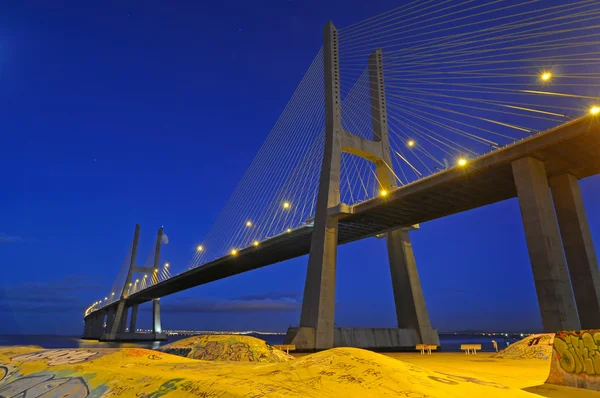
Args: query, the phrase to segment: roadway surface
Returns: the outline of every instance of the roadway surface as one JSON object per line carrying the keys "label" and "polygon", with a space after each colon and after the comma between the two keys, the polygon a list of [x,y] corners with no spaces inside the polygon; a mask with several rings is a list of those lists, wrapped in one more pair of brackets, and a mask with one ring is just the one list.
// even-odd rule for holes
{"label": "roadway surface", "polygon": [[[339,228],[338,243],[343,244],[373,236],[388,230],[417,224],[516,197],[516,191],[510,162],[529,155],[544,162],[549,177],[569,172],[580,179],[600,173],[600,116],[587,116],[527,138],[469,161],[466,166],[457,166],[421,179],[393,190],[385,197],[378,197],[347,208],[339,216]],[[127,301],[128,305],[139,304],[217,280],[304,255],[309,254],[312,226],[303,226],[266,240],[257,247],[252,246],[240,250],[236,256],[228,255],[177,275],[130,295]],[[117,305],[118,301],[101,308]]]}

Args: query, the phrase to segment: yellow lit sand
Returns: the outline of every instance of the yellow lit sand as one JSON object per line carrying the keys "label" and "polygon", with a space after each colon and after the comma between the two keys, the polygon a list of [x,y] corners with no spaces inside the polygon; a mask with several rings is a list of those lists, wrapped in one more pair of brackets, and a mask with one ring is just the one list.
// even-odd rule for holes
{"label": "yellow lit sand", "polygon": [[493,353],[479,353],[475,355],[466,355],[462,353],[435,353],[431,355],[424,355],[408,353],[390,353],[385,354],[395,359],[437,372],[447,372],[462,376],[491,381],[514,389],[529,393],[529,397],[541,397],[590,398],[594,397],[600,398],[600,393],[594,391],[554,385],[544,384],[548,376],[550,367],[550,360],[528,359],[511,359],[495,358]]}
{"label": "yellow lit sand", "polygon": [[[40,396],[77,398],[90,397],[185,397],[189,396],[220,397],[381,397],[385,396],[423,398],[428,397],[557,397],[600,397],[600,393],[565,387],[543,385],[548,373],[550,361],[535,359],[516,359],[493,358],[491,354],[468,355],[456,353],[436,353],[429,355],[406,353],[381,354],[354,348],[338,348],[314,354],[300,356],[296,359],[272,363],[224,361],[227,350],[223,349],[219,360],[212,361],[191,359],[156,351],[134,348],[112,349],[70,349],[42,350],[32,347],[0,347],[0,396],[36,397]],[[233,341],[245,336],[211,336],[203,343],[220,342],[223,346],[241,343]],[[187,348],[201,344],[196,338],[172,348]],[[245,343],[268,349],[249,338]],[[249,359],[242,356],[228,356],[233,359]]]}

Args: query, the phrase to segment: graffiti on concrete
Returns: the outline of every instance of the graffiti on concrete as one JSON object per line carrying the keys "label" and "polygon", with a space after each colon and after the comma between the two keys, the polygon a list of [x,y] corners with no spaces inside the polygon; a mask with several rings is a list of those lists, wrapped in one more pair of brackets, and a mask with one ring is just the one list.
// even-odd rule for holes
{"label": "graffiti on concrete", "polygon": [[49,366],[72,364],[83,362],[97,356],[98,352],[97,351],[81,350],[76,350],[59,349],[55,350],[48,350],[17,356],[10,359],[23,362],[31,362],[41,360],[46,360]]}
{"label": "graffiti on concrete", "polygon": [[509,346],[498,353],[493,355],[494,358],[517,359],[536,359],[547,360],[551,358],[552,352],[552,343],[554,338],[554,334],[538,334],[529,336]]}
{"label": "graffiti on concrete", "polygon": [[591,333],[587,331],[576,331],[574,332],[563,332],[557,333],[554,343],[555,350],[559,357],[560,367],[565,371],[571,373],[584,373],[588,375],[600,375],[600,332]]}
{"label": "graffiti on concrete", "polygon": [[84,379],[80,377],[73,377],[55,378],[55,375],[31,375],[8,382],[0,382],[0,397],[5,397],[50,398],[61,398],[65,397],[74,398],[84,398],[89,396],[90,391],[88,386]]}
{"label": "graffiti on concrete", "polygon": [[161,350],[161,351],[168,354],[175,355],[183,357],[188,357],[188,356],[192,350],[191,348],[165,348]]}
{"label": "graffiti on concrete", "polygon": [[224,337],[206,335],[202,336],[198,336],[182,340],[157,349],[159,351],[194,359],[216,361],[266,362],[279,362],[289,360],[293,358],[287,354],[272,347],[261,340],[246,336]]}

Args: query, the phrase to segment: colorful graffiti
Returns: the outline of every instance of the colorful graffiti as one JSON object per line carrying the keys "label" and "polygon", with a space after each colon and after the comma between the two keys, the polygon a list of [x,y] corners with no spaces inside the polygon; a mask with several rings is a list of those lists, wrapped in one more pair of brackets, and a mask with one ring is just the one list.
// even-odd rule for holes
{"label": "colorful graffiti", "polygon": [[88,397],[90,392],[87,384],[83,378],[79,377],[69,377],[57,378],[53,375],[35,375],[18,378],[4,385],[0,386],[0,397],[25,397],[29,398],[46,397],[58,397],[81,398]]}
{"label": "colorful graffiti", "polygon": [[[238,358],[238,362],[221,360],[213,361],[190,359],[141,348],[48,350],[28,347],[16,347],[0,348],[0,398],[85,398],[114,397],[126,398],[193,397],[269,397],[282,396],[296,398],[311,396],[356,398],[367,396],[390,396],[431,398],[480,396],[490,398],[522,397],[524,392],[497,383],[452,372],[437,372],[365,350],[350,348],[338,348],[304,356],[297,359],[269,363],[247,362],[251,350],[241,346],[238,336],[220,336],[221,344],[205,344],[203,349],[190,348],[205,358]],[[208,343],[219,341],[212,338]],[[263,341],[263,348],[269,349]]]}
{"label": "colorful graffiti", "polygon": [[29,362],[41,360],[46,360],[46,363],[50,366],[79,363],[90,359],[93,357],[98,355],[98,351],[58,349],[56,350],[49,350],[18,356],[12,359],[23,362]]}
{"label": "colorful graffiti", "polygon": [[566,331],[557,333],[554,340],[552,364],[550,373],[547,383],[566,385],[576,387],[600,390],[600,330],[584,330],[582,331]]}
{"label": "colorful graffiti", "polygon": [[293,359],[291,356],[267,344],[262,340],[249,336],[228,336],[224,338],[223,336],[204,335],[187,338],[167,345],[158,349],[159,351],[184,357],[201,360],[218,361],[255,362],[272,363],[286,361]]}
{"label": "colorful graffiti", "polygon": [[547,360],[551,359],[552,353],[552,346],[554,337],[554,333],[549,334],[537,334],[529,336],[509,346],[493,356],[494,358],[517,359],[534,359]]}

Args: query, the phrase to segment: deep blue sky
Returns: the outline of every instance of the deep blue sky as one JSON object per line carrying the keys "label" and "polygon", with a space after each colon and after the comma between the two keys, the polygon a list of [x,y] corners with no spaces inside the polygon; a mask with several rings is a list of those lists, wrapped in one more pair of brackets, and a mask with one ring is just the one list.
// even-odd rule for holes
{"label": "deep blue sky", "polygon": [[[163,251],[163,260],[185,264],[226,202],[321,45],[321,27],[329,18],[342,27],[399,5],[393,1],[271,1],[251,2],[234,0],[226,2],[178,2],[138,1],[68,2],[61,7],[50,6],[51,2],[4,2],[0,7],[0,167],[2,171],[0,203],[0,333],[81,333],[83,308],[107,294],[131,241],[135,223],[142,225],[142,258],[150,248],[156,229],[163,224],[171,242]],[[505,330],[538,330],[541,324],[518,206],[516,199],[424,224],[412,237],[432,324],[442,331],[470,329]],[[299,322],[299,301],[304,284],[306,257],[199,287],[163,300],[163,329],[282,330]],[[337,324],[341,326],[395,326],[395,313],[384,242],[373,239],[341,247],[338,258]],[[595,177],[581,182],[596,247],[600,238],[600,178]],[[143,313],[141,326],[149,326],[148,313]]]}

